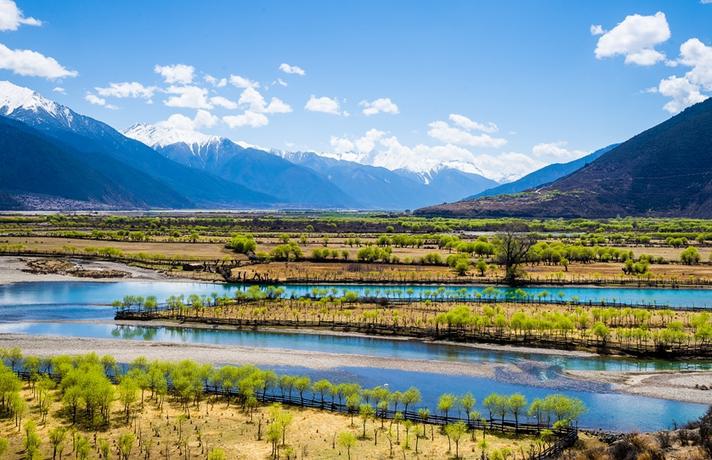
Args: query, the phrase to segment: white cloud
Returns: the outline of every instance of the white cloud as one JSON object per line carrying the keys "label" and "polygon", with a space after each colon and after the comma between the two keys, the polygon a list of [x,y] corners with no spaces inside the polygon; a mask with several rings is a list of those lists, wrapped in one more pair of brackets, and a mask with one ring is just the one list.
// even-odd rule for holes
{"label": "white cloud", "polygon": [[249,110],[240,115],[233,115],[223,116],[222,119],[229,127],[234,128],[249,126],[255,128],[267,125],[269,122],[268,118],[263,113],[256,113]]}
{"label": "white cloud", "polygon": [[243,127],[261,127],[269,124],[269,119],[266,114],[290,113],[292,109],[288,104],[276,97],[272,97],[268,104],[261,93],[255,87],[247,87],[242,92],[236,105],[245,109],[244,113],[237,115],[226,115],[222,119],[226,124],[232,128]]}
{"label": "white cloud", "polygon": [[244,90],[240,96],[238,104],[242,106],[246,106],[249,111],[256,113],[288,113],[292,111],[292,108],[286,103],[278,98],[273,97],[268,105],[261,93],[256,88],[249,87]]}
{"label": "white cloud", "polygon": [[661,81],[658,88],[658,92],[663,95],[672,98],[666,103],[663,108],[670,113],[675,114],[687,107],[696,103],[704,101],[707,97],[700,92],[699,86],[692,83],[685,77],[671,76]]}
{"label": "white cloud", "polygon": [[154,86],[149,86],[147,87],[137,82],[123,82],[119,83],[110,83],[108,87],[96,87],[95,90],[99,95],[104,97],[127,98],[140,98],[150,100],[153,96],[157,88]]}
{"label": "white cloud", "polygon": [[340,109],[340,105],[338,101],[334,98],[330,98],[325,96],[318,97],[311,95],[304,108],[308,111],[325,113],[329,114],[338,115],[343,115]]}
{"label": "white cloud", "polygon": [[117,107],[113,105],[107,103],[105,99],[97,96],[96,95],[91,93],[87,93],[84,98],[85,100],[91,104],[100,106],[104,107],[108,109],[117,109]]}
{"label": "white cloud", "polygon": [[9,70],[18,75],[27,76],[33,76],[45,78],[51,80],[68,77],[76,77],[78,72],[69,70],[64,67],[53,58],[45,56],[40,53],[30,50],[13,50],[0,43],[0,69]]}
{"label": "white cloud", "polygon": [[472,120],[464,115],[456,114],[449,114],[449,120],[455,124],[467,130],[475,130],[484,132],[489,133],[493,133],[498,131],[499,129],[497,125],[491,122],[484,123],[480,123]]}
{"label": "white cloud", "polygon": [[174,65],[170,65],[162,66],[157,64],[154,68],[154,72],[159,74],[163,77],[165,82],[169,84],[190,84],[193,80],[195,70],[193,66],[182,64],[176,64]]}
{"label": "white cloud", "polygon": [[396,137],[372,128],[362,136],[355,138],[332,136],[330,140],[332,152],[323,154],[329,157],[392,169],[402,168],[417,172],[426,172],[445,167],[455,168],[466,172],[479,174],[498,180],[514,180],[547,164],[540,159],[531,156],[513,152],[509,152],[495,155],[474,153],[463,147],[451,144],[433,146],[421,144],[411,146],[403,145]]}
{"label": "white cloud", "polygon": [[568,142],[564,141],[559,141],[557,142],[536,144],[532,149],[533,156],[546,163],[563,162],[568,162],[581,157],[587,154],[587,152],[582,150],[574,150],[566,148]]}
{"label": "white cloud", "polygon": [[254,112],[263,112],[266,104],[264,98],[259,91],[251,87],[247,87],[241,94],[238,101],[238,104],[249,107],[247,108]]}
{"label": "white cloud", "polygon": [[259,83],[255,81],[250,80],[247,78],[237,75],[230,75],[229,82],[234,86],[238,88],[244,88],[242,89],[251,88],[259,88]]}
{"label": "white cloud", "polygon": [[290,74],[294,74],[302,76],[306,75],[305,74],[305,70],[295,65],[290,65],[286,63],[282,63],[279,67],[279,71],[280,70],[285,73]]}
{"label": "white cloud", "polygon": [[703,91],[712,91],[712,46],[708,46],[695,37],[684,42],[680,47],[680,56],[675,62],[682,66],[686,66],[692,68],[682,76],[671,76],[660,81],[656,91],[662,95],[671,98],[662,108],[670,113],[675,114],[692,105],[703,101],[708,98]]}
{"label": "white cloud", "polygon": [[281,86],[286,87],[288,86],[288,83],[282,79],[281,78],[277,78],[273,84],[277,84]]}
{"label": "white cloud", "polygon": [[451,126],[446,121],[436,121],[429,124],[428,135],[433,138],[445,143],[459,145],[478,147],[499,148],[507,143],[507,139],[493,137],[486,133],[480,134],[474,134],[466,130]]}
{"label": "white cloud", "polygon": [[206,89],[194,86],[171,86],[166,89],[167,93],[177,95],[170,97],[164,101],[164,105],[171,107],[202,109],[211,109],[212,105],[208,102]]}
{"label": "white cloud", "polygon": [[708,91],[712,91],[712,46],[707,46],[696,38],[692,38],[683,43],[680,48],[680,56],[679,63],[693,68],[686,74],[687,79],[692,83],[698,85]]}
{"label": "white cloud", "polygon": [[606,33],[606,30],[601,26],[603,25],[594,24],[590,26],[590,32],[592,36],[602,35]]}
{"label": "white cloud", "polygon": [[231,100],[221,96],[215,96],[210,98],[210,103],[217,106],[232,110],[237,108],[238,104]]}
{"label": "white cloud", "polygon": [[227,84],[227,79],[225,78],[221,78],[219,79],[211,75],[207,74],[203,77],[205,82],[215,87],[220,88],[225,87]]}
{"label": "white cloud", "polygon": [[379,98],[372,101],[361,101],[359,105],[363,108],[363,115],[369,116],[381,113],[398,114],[399,110],[398,106],[389,98]]}
{"label": "white cloud", "polygon": [[292,112],[291,106],[286,103],[278,98],[273,97],[268,105],[263,112],[268,113],[288,113]]}
{"label": "white cloud", "polygon": [[158,126],[190,132],[194,132],[199,129],[212,127],[219,122],[219,118],[205,110],[198,110],[192,119],[189,117],[182,114],[173,114],[166,120],[157,123]]}
{"label": "white cloud", "polygon": [[671,35],[665,14],[658,11],[654,16],[644,16],[637,14],[627,16],[624,20],[611,30],[600,36],[595,51],[595,55],[599,59],[621,55],[625,56],[625,62],[629,64],[635,64],[643,66],[649,66],[665,60],[665,55],[655,49],[655,46],[668,40]]}
{"label": "white cloud", "polygon": [[61,87],[54,87],[52,90],[53,92],[61,94],[66,94],[66,92],[65,88]]}
{"label": "white cloud", "polygon": [[331,136],[330,140],[330,144],[335,152],[342,156],[340,157],[349,161],[363,162],[367,155],[371,153],[375,148],[380,140],[385,136],[385,132],[375,129],[371,129],[362,136],[353,140],[346,137]]}
{"label": "white cloud", "polygon": [[31,17],[25,17],[22,12],[12,0],[0,0],[0,31],[14,31],[18,29],[20,25],[38,26],[43,25],[41,21]]}

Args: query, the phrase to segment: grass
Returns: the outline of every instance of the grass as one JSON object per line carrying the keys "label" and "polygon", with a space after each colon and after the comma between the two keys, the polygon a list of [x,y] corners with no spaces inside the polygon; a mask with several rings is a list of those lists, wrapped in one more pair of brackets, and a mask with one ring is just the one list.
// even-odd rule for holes
{"label": "grass", "polygon": [[[152,401],[145,400],[142,410],[137,402],[132,421],[127,424],[119,403],[114,402],[110,427],[96,431],[87,430],[79,423],[73,427],[57,399],[56,391],[52,391],[53,401],[45,423],[41,423],[41,417],[31,390],[26,387],[21,392],[30,409],[22,422],[31,419],[37,422],[41,443],[42,458],[52,458],[52,448],[48,440],[50,430],[58,426],[66,427],[67,431],[63,458],[75,458],[71,440],[75,432],[85,436],[89,441],[91,453],[89,458],[99,458],[98,446],[101,439],[106,439],[112,448],[110,458],[119,458],[117,447],[119,437],[128,432],[133,433],[136,439],[129,458],[205,459],[211,449],[222,449],[227,459],[270,459],[271,446],[264,436],[271,415],[268,407],[259,407],[251,417],[233,404],[229,406],[223,401],[202,402],[198,408],[192,407],[190,419],[184,419],[179,405],[167,400],[160,411]],[[353,459],[388,459],[391,450],[387,437],[388,421],[384,429],[380,429],[380,421],[368,421],[366,426],[367,436],[362,438],[362,421],[356,418],[352,427],[350,417],[314,409],[285,408],[294,417],[286,430],[286,445],[280,447],[281,458],[286,459],[289,452],[292,458],[319,459],[347,459],[347,452],[336,440],[341,432],[352,432],[358,440],[350,452]],[[437,426],[425,426],[426,437],[419,437],[417,458],[428,459],[454,458],[454,443],[448,454],[448,440]],[[489,431],[486,436],[488,452],[504,448],[517,452],[518,456],[539,443],[534,437],[517,437]],[[13,420],[3,419],[0,423],[0,435],[9,440],[9,448],[3,458],[14,459],[24,458],[23,433],[16,428]],[[393,453],[395,458],[415,458],[416,433],[422,436],[423,426],[419,424],[410,429],[407,445],[404,427],[400,426],[400,443],[395,442],[395,425],[393,429]],[[472,441],[468,432],[460,442],[461,458],[473,459],[481,457],[482,432],[476,432],[476,441]],[[258,440],[258,430],[262,432],[262,440]]]}

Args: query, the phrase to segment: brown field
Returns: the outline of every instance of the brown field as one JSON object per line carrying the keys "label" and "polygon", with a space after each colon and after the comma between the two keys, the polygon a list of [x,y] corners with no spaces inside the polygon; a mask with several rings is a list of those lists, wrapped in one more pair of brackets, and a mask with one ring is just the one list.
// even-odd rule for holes
{"label": "brown field", "polygon": [[[457,276],[449,267],[413,264],[358,263],[355,259],[359,248],[347,246],[345,237],[336,236],[330,237],[325,247],[323,238],[309,237],[306,244],[300,245],[306,258],[310,257],[313,250],[323,248],[349,251],[349,262],[274,262],[242,267],[238,270],[250,278],[256,274],[274,280],[302,279],[306,277],[319,280],[366,280],[370,281],[395,280],[467,281],[475,283],[483,280],[472,267],[466,276]],[[122,250],[126,255],[151,254],[180,258],[202,260],[221,260],[226,258],[244,260],[245,256],[225,248],[222,241],[192,243],[186,242],[159,242],[153,241],[139,242],[92,240],[50,237],[5,237],[0,240],[0,244],[23,244],[26,249],[51,251],[83,253],[86,248],[110,247]],[[625,276],[622,272],[622,262],[604,263],[571,263],[567,270],[557,265],[524,265],[523,269],[533,281],[559,279],[573,281],[582,281],[602,278],[610,280],[636,280],[631,276]],[[675,279],[703,278],[712,280],[712,264],[688,265],[671,263],[667,264],[653,264],[650,268],[652,278]],[[431,245],[420,248],[393,248],[393,254],[403,262],[418,260],[426,254],[436,252],[446,259],[452,252]],[[682,249],[651,247],[629,247],[636,255],[645,254],[664,257],[671,260],[677,260]],[[282,242],[279,238],[257,236],[258,251],[268,252]],[[502,270],[493,266],[487,272],[487,277],[502,277]],[[712,248],[700,248],[702,260],[706,262],[712,252]],[[364,243],[370,240],[362,237]]]}
{"label": "brown field", "polygon": [[65,251],[67,247],[77,248],[76,252],[81,253],[87,248],[108,247],[117,248],[128,254],[137,254],[142,253],[159,254],[171,256],[212,260],[227,258],[245,258],[225,248],[223,243],[198,243],[176,242],[140,242],[93,240],[47,237],[5,237],[0,239],[0,243],[23,244],[27,249],[34,250]]}
{"label": "brown field", "polygon": [[[134,408],[134,420],[127,425],[120,402],[114,402],[110,428],[94,431],[79,424],[73,427],[70,419],[56,400],[52,403],[46,423],[42,424],[36,401],[28,387],[22,392],[30,410],[21,423],[32,418],[37,424],[42,443],[42,458],[52,458],[52,448],[48,440],[48,431],[59,425],[67,428],[63,458],[75,458],[72,443],[73,430],[85,436],[89,442],[91,452],[89,458],[99,458],[98,444],[101,438],[108,440],[111,447],[110,458],[119,458],[117,440],[122,433],[133,432],[137,438],[130,455],[131,459],[167,458],[172,459],[205,459],[209,450],[219,448],[225,451],[225,459],[270,459],[271,445],[264,437],[270,417],[268,407],[258,407],[251,420],[249,416],[233,404],[228,407],[224,401],[202,402],[199,407],[191,407],[191,417],[179,424],[179,416],[183,414],[178,405],[167,400],[160,411],[153,402],[146,400],[142,411],[138,402]],[[362,422],[357,416],[352,427],[350,417],[324,411],[287,407],[293,418],[286,431],[286,445],[280,448],[280,458],[305,459],[347,459],[347,451],[334,440],[341,432],[351,432],[358,438],[351,450],[351,459],[389,459],[390,450],[387,432],[390,422],[386,421],[382,430],[380,420],[369,420],[366,425],[366,438],[361,440]],[[422,438],[423,426],[418,424],[410,428],[407,440],[403,425],[400,426],[400,443],[396,443],[396,426],[392,426],[393,458],[443,459],[454,458],[455,446],[448,452],[448,439],[434,426],[427,425]],[[495,449],[508,448],[520,457],[539,441],[532,437],[517,437],[488,431],[486,435],[486,451],[491,454]],[[3,458],[14,459],[25,458],[23,444],[24,432],[15,427],[14,420],[2,419],[0,423],[0,435],[9,440],[9,449]],[[477,459],[482,455],[482,433],[478,430],[475,443],[467,433],[460,442],[460,458]],[[416,433],[420,435],[418,442],[418,454],[415,453]],[[261,424],[262,440],[257,440],[257,432]],[[378,432],[376,443],[374,439],[374,429]]]}

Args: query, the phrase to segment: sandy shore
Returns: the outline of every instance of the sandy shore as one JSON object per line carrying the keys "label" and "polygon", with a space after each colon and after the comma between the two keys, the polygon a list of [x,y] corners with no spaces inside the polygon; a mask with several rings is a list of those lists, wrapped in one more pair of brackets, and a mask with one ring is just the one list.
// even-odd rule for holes
{"label": "sandy shore", "polygon": [[[564,374],[572,378],[607,383],[611,385],[613,390],[633,394],[657,398],[707,404],[712,405],[712,371],[672,371],[650,372],[623,372],[601,371],[566,371]],[[707,390],[696,388],[696,385],[700,386],[704,385],[711,389]]]}
{"label": "sandy shore", "polygon": [[131,276],[127,278],[89,278],[60,274],[39,274],[22,271],[27,268],[26,262],[37,258],[28,257],[0,256],[0,284],[6,284],[20,282],[65,281],[101,282],[134,281],[184,281],[184,280],[166,276],[153,270],[135,267],[118,262],[98,261],[78,260],[74,261],[86,270],[100,270],[104,271],[113,270],[128,272]]}
{"label": "sandy shore", "polygon": [[48,336],[30,336],[22,334],[0,334],[0,348],[19,347],[25,353],[44,357],[62,354],[81,354],[93,352],[101,355],[106,354],[112,355],[119,361],[128,362],[142,355],[150,359],[173,361],[192,359],[203,363],[269,366],[296,366],[317,369],[332,369],[340,367],[365,367],[440,373],[451,375],[465,375],[479,377],[494,377],[496,368],[510,368],[515,371],[515,365],[484,363],[476,365],[469,363],[438,361],[395,359],[365,355],[316,352],[285,349],[174,343]]}

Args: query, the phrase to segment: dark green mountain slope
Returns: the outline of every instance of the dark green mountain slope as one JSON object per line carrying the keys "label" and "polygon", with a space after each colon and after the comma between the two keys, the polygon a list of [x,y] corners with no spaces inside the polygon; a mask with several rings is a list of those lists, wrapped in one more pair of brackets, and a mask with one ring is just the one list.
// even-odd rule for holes
{"label": "dark green mountain slope", "polygon": [[610,217],[620,215],[647,216],[678,216],[712,218],[712,98],[689,108],[668,120],[632,138],[585,167],[544,187],[519,194],[484,198],[421,209],[417,212],[422,215],[567,217]]}

